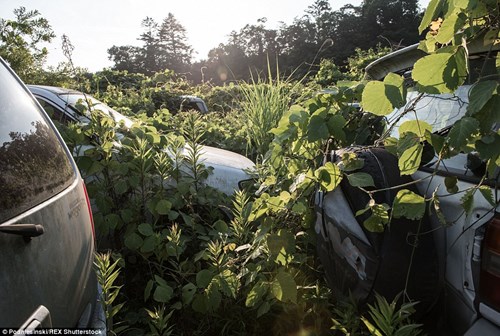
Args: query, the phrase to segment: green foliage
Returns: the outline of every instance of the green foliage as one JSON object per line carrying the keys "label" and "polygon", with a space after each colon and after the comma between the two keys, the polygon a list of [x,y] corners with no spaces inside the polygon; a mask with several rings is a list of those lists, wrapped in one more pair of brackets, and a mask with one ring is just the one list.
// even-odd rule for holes
{"label": "green foliage", "polygon": [[269,66],[268,71],[269,78],[267,82],[258,77],[252,84],[240,84],[241,99],[240,104],[242,116],[247,125],[246,129],[247,146],[252,158],[266,153],[273,136],[269,131],[276,126],[284,113],[287,111],[291,103],[291,96],[297,88],[294,84],[286,80],[282,81],[279,77],[272,79],[270,67]]}
{"label": "green foliage", "polygon": [[123,286],[119,286],[115,285],[115,282],[119,276],[121,268],[120,264],[124,261],[120,257],[114,258],[110,252],[105,253],[96,253],[94,264],[96,271],[97,279],[102,291],[100,301],[106,317],[106,324],[109,332],[115,334],[126,329],[126,326],[120,326],[120,323],[114,323],[114,318],[122,309],[126,302],[116,304],[115,301],[118,297]]}
{"label": "green foliage", "polygon": [[19,75],[21,79],[30,81],[30,77],[39,70],[45,61],[48,52],[47,48],[40,46],[46,42],[50,42],[55,36],[47,19],[41,17],[40,11],[34,10],[29,11],[23,6],[13,10],[15,18],[12,20],[0,18],[0,57],[7,61],[15,72]]}
{"label": "green foliage", "polygon": [[373,325],[367,318],[362,318],[363,323],[365,324],[371,335],[384,336],[416,336],[422,334],[421,325],[411,323],[410,318],[414,310],[415,303],[404,303],[398,308],[398,296],[389,304],[386,299],[376,294],[376,301],[374,305],[369,305],[369,314],[374,323]]}

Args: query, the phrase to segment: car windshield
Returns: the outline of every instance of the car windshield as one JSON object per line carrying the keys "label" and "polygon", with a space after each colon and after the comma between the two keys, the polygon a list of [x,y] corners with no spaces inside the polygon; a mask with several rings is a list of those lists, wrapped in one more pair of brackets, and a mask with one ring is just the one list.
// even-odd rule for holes
{"label": "car windshield", "polygon": [[427,122],[432,127],[432,131],[436,132],[446,128],[452,125],[464,115],[466,111],[468,103],[468,93],[470,89],[470,85],[465,85],[458,88],[454,94],[427,94],[419,95],[417,91],[408,92],[407,98],[407,102],[405,106],[392,112],[387,118],[389,125],[393,125],[390,135],[395,137],[399,137],[399,126],[403,123],[410,120],[418,120]]}
{"label": "car windshield", "polygon": [[79,111],[78,105],[84,104],[86,108],[92,111],[100,111],[111,117],[116,122],[124,122],[126,127],[131,127],[133,122],[129,119],[100,101],[96,99],[91,96],[78,93],[63,93],[58,96],[66,103],[74,108]]}

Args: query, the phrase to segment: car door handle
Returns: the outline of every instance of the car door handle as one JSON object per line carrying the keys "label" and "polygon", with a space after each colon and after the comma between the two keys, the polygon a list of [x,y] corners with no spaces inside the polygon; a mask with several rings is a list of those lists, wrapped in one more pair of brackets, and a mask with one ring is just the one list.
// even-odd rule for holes
{"label": "car door handle", "polygon": [[3,233],[19,235],[28,238],[36,237],[42,235],[44,232],[44,227],[40,224],[14,224],[10,225],[4,225],[0,226],[0,232]]}
{"label": "car door handle", "polygon": [[35,311],[25,322],[19,329],[21,331],[28,331],[36,329],[47,328],[52,328],[52,323],[49,310],[45,306],[41,305]]}

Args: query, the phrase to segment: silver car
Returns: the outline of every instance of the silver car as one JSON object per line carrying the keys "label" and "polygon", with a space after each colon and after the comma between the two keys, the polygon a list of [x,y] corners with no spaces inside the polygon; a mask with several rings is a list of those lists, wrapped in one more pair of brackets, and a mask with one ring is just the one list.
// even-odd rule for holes
{"label": "silver car", "polygon": [[[52,118],[64,123],[73,122],[89,123],[90,116],[82,114],[76,107],[77,103],[81,100],[90,102],[91,110],[99,110],[105,113],[118,123],[122,123],[126,128],[130,128],[134,123],[134,121],[89,95],[74,90],[56,87],[36,85],[28,85],[28,88]],[[240,154],[208,146],[203,146],[201,156],[201,160],[205,166],[214,168],[212,174],[206,179],[206,184],[228,195],[230,195],[239,188],[238,184],[243,181],[250,179],[252,177],[247,172],[255,167],[252,161]],[[193,99],[197,97],[188,96]],[[193,101],[198,103],[197,99]]]}
{"label": "silver car", "polygon": [[105,317],[98,299],[98,285],[93,267],[94,253],[94,240],[92,215],[84,183],[70,153],[48,117],[27,89],[5,62],[0,59],[0,264],[2,271],[0,278],[0,327],[25,330],[39,328],[57,327],[64,328],[98,328],[105,334]]}
{"label": "silver car", "polygon": [[[435,192],[439,197],[442,217],[433,212],[426,215],[421,222],[417,220],[393,220],[389,229],[381,233],[368,232],[364,227],[362,210],[368,202],[365,194],[345,183],[329,194],[317,193],[318,220],[315,226],[318,238],[319,253],[331,286],[345,293],[350,291],[358,300],[368,301],[377,292],[393,297],[404,288],[412,299],[418,300],[417,311],[418,316],[446,316],[448,326],[459,335],[500,335],[500,218],[498,206],[498,175],[483,184],[483,188],[490,187],[496,205],[492,205],[479,191],[473,195],[473,206],[469,214],[464,211],[462,205],[463,192],[479,183],[484,172],[480,159],[471,154],[460,153],[448,159],[440,160],[432,150],[413,176],[399,177],[397,158],[386,150],[380,148],[348,149],[332,154],[333,161],[339,161],[343,152],[353,153],[366,164],[361,170],[373,176],[376,188],[384,191],[376,193],[377,204],[391,204],[402,184],[419,181],[412,191],[430,200]],[[390,124],[395,124],[390,135],[398,137],[398,128],[404,121],[417,119],[425,121],[431,126],[434,133],[445,135],[454,123],[466,114],[471,85],[465,84],[452,94],[420,95],[415,92],[408,92],[406,108],[412,107],[414,113],[401,114],[405,107],[395,111],[387,117]],[[390,71],[409,78],[414,63],[426,54],[414,45],[388,55],[370,64],[365,71],[371,79],[382,80]],[[484,66],[485,62],[494,62],[494,57],[489,58],[487,53],[499,51],[469,47],[469,58],[471,74]],[[456,192],[446,191],[446,176],[456,176],[458,180]]]}

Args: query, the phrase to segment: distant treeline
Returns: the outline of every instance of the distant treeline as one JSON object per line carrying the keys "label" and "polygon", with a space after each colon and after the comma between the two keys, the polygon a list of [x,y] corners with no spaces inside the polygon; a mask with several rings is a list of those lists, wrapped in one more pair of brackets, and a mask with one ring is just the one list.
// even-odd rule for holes
{"label": "distant treeline", "polygon": [[421,19],[421,11],[416,0],[366,0],[359,6],[348,5],[333,11],[328,0],[317,0],[308,7],[302,16],[298,17],[289,25],[282,23],[278,29],[266,29],[266,18],[259,19],[256,24],[247,24],[238,31],[232,31],[227,41],[210,50],[206,59],[193,63],[193,47],[187,43],[186,30],[171,12],[160,24],[148,17],[142,21],[143,32],[138,39],[143,42],[141,46],[112,46],[108,51],[110,60],[114,62],[113,69],[149,75],[169,69],[195,83],[208,82],[218,85],[237,80],[250,80],[252,75],[264,76],[269,73],[268,66],[274,76],[278,68],[281,74],[301,79],[308,72],[314,73],[318,70],[321,59],[328,59],[334,62],[337,66],[342,67],[358,47],[365,51],[378,45],[394,48],[410,45],[418,41],[419,37],[417,28]]}

